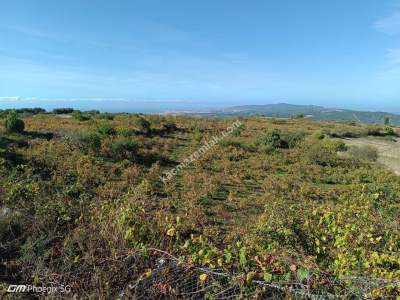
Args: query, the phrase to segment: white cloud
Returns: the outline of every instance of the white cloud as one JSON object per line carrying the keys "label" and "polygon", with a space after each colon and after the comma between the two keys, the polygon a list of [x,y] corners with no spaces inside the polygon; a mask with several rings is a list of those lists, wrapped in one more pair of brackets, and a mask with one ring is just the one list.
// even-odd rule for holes
{"label": "white cloud", "polygon": [[0,99],[0,101],[17,101],[21,100],[21,97],[19,96],[1,96]]}
{"label": "white cloud", "polygon": [[398,11],[382,19],[377,21],[374,23],[374,27],[378,30],[384,33],[389,35],[393,35],[400,34],[400,11]]}
{"label": "white cloud", "polygon": [[61,99],[54,99],[52,100],[63,101],[82,101],[99,102],[129,102],[129,100],[124,98],[109,98],[95,97],[91,97],[89,98],[79,98]]}

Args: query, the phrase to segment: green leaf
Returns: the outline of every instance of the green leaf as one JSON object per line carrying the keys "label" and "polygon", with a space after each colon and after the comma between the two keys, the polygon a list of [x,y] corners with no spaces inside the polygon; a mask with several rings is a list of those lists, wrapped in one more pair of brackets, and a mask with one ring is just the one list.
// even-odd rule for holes
{"label": "green leaf", "polygon": [[291,278],[291,272],[287,272],[289,273],[285,273],[282,277],[282,281],[287,282],[289,282]]}
{"label": "green leaf", "polygon": [[247,273],[246,279],[247,283],[251,283],[253,280],[255,276],[255,272],[251,272]]}
{"label": "green leaf", "polygon": [[272,281],[273,275],[269,273],[265,272],[263,277],[265,282],[270,282]]}
{"label": "green leaf", "polygon": [[297,271],[297,276],[298,280],[302,281],[309,278],[310,275],[308,270],[303,268],[299,268]]}
{"label": "green leaf", "polygon": [[232,258],[232,253],[231,252],[227,252],[226,250],[225,255],[225,259],[226,263],[230,263]]}
{"label": "green leaf", "polygon": [[239,252],[239,260],[240,264],[242,267],[246,267],[247,263],[246,252],[246,247],[242,247]]}

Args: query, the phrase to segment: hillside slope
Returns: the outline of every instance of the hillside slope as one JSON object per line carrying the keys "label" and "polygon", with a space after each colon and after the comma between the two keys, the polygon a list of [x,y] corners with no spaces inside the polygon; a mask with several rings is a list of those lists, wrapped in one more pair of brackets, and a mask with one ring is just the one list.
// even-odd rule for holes
{"label": "hillside slope", "polygon": [[214,117],[257,116],[275,117],[284,118],[294,117],[301,115],[316,120],[348,121],[352,121],[373,124],[371,123],[383,124],[385,117],[388,117],[392,125],[400,125],[400,115],[384,112],[371,112],[340,109],[333,109],[310,105],[295,105],[282,103],[280,104],[254,105],[235,106],[223,109],[205,112],[198,112],[194,111],[184,113],[191,115]]}

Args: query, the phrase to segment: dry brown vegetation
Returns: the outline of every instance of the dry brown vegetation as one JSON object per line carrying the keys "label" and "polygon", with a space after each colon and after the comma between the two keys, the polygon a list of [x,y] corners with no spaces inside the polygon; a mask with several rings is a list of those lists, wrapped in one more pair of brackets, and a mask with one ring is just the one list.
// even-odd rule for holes
{"label": "dry brown vegetation", "polygon": [[[303,119],[288,119],[242,118],[243,127],[233,133],[164,185],[160,179],[163,172],[172,168],[189,156],[205,142],[225,130],[235,120],[227,119],[204,119],[184,117],[144,116],[124,114],[104,118],[94,115],[83,121],[72,118],[59,118],[48,113],[25,118],[25,134],[9,134],[0,128],[0,217],[0,280],[3,285],[16,282],[55,283],[71,284],[73,294],[80,298],[115,298],[131,282],[147,274],[154,263],[150,250],[156,248],[172,254],[194,265],[221,269],[230,274],[243,274],[248,280],[243,284],[250,288],[253,276],[268,282],[303,281],[313,275],[312,289],[329,289],[330,294],[337,292],[334,286],[326,287],[320,276],[354,276],[394,280],[400,278],[399,231],[400,177],[376,163],[364,159],[337,155],[347,147],[337,137],[376,135],[393,136],[396,132],[383,126],[369,126],[328,122],[314,122]],[[372,298],[399,295],[399,288],[394,285],[369,291]]]}

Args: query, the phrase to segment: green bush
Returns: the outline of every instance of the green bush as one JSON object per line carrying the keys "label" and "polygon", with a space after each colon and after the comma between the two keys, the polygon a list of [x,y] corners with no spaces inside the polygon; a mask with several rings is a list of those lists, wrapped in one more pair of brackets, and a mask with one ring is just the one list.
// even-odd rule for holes
{"label": "green bush", "polygon": [[101,114],[100,113],[100,111],[96,110],[88,110],[90,111],[85,111],[85,114],[93,116]]}
{"label": "green bush", "polygon": [[19,119],[16,111],[11,111],[7,116],[6,120],[5,121],[5,127],[7,131],[12,132],[16,132],[20,133],[24,131],[25,126],[24,122],[20,119]]}
{"label": "green bush", "polygon": [[282,144],[284,147],[285,148],[294,148],[298,146],[299,144],[303,142],[305,137],[305,133],[301,132],[294,132],[292,133],[282,133],[281,136]]}
{"label": "green bush", "polygon": [[72,117],[77,120],[80,121],[87,121],[91,119],[91,117],[89,115],[85,114],[80,111],[77,110],[72,113]]}
{"label": "green bush", "polygon": [[102,113],[97,116],[101,119],[111,120],[114,120],[115,116],[113,114],[107,113]]}
{"label": "green bush", "polygon": [[168,133],[171,133],[177,130],[178,128],[176,124],[177,123],[171,122],[167,122],[163,124],[163,130]]}
{"label": "green bush", "polygon": [[132,129],[127,127],[120,127],[116,129],[117,134],[121,136],[126,137],[134,136],[135,134],[135,130]]}
{"label": "green bush", "polygon": [[378,125],[371,125],[367,126],[367,135],[374,136],[380,136],[381,134],[381,127]]}
{"label": "green bush", "polygon": [[270,130],[272,131],[268,131],[265,133],[258,139],[257,144],[262,147],[278,148],[281,147],[282,143],[282,141],[280,135],[280,131],[276,130]]}
{"label": "green bush", "polygon": [[[369,191],[365,186],[358,188],[354,187],[349,195],[343,195],[343,200],[333,203],[322,203],[317,206],[309,201],[299,202],[290,200],[299,198],[299,191],[295,188],[291,190],[284,189],[280,192],[272,191],[275,200],[273,204],[269,203],[264,216],[260,219],[259,232],[256,238],[257,243],[270,250],[282,252],[282,248],[298,251],[300,249],[309,255],[314,256],[319,260],[324,262],[324,267],[330,270],[337,275],[347,275],[356,273],[367,274],[377,274],[382,277],[392,274],[390,278],[396,278],[396,272],[398,268],[397,243],[397,235],[393,230],[390,223],[385,220],[385,216],[381,215],[382,210],[377,214],[375,209],[382,209],[387,204],[383,201],[378,201],[384,196],[374,190]],[[280,178],[276,185],[282,185]]]}
{"label": "green bush", "polygon": [[378,153],[377,149],[369,145],[359,147],[355,146],[350,147],[348,151],[349,156],[355,159],[361,160],[372,161],[376,161],[378,158]]}
{"label": "green bush", "polygon": [[124,137],[116,137],[116,138],[104,140],[103,151],[105,156],[115,160],[125,160],[123,159],[133,160],[135,159],[139,147],[137,143],[128,138]]}
{"label": "green bush", "polygon": [[146,136],[150,134],[151,132],[151,126],[150,122],[143,118],[144,117],[139,117],[136,122],[136,126],[139,132]]}
{"label": "green bush", "polygon": [[325,133],[321,130],[316,130],[318,131],[314,132],[313,137],[319,140],[321,140],[325,138],[326,137]]}
{"label": "green bush", "polygon": [[105,121],[100,123],[99,123],[97,127],[97,130],[100,134],[105,135],[111,135],[115,134],[115,130],[110,122]]}
{"label": "green bush", "polygon": [[93,132],[88,132],[90,133],[83,134],[80,139],[81,142],[83,146],[84,147],[91,150],[96,151],[100,148],[101,144],[101,138],[97,133]]}
{"label": "green bush", "polygon": [[334,140],[326,138],[322,140],[316,140],[310,141],[305,145],[306,149],[304,149],[305,156],[308,161],[315,164],[322,166],[329,166],[333,167],[338,165],[340,159],[337,154],[337,152],[341,152],[347,150],[347,148],[344,142],[338,140]]}
{"label": "green bush", "polygon": [[365,136],[369,135],[368,134],[368,129],[367,129],[356,127],[351,128],[347,127],[338,127],[340,128],[335,128],[329,131],[329,133],[330,137],[339,138],[355,138]]}
{"label": "green bush", "polygon": [[385,116],[384,119],[384,125],[389,126],[390,124],[390,118],[387,116]]}
{"label": "green bush", "polygon": [[384,130],[384,134],[387,136],[394,136],[395,134],[395,132],[393,128],[389,126],[385,126]]}
{"label": "green bush", "polygon": [[329,149],[334,152],[340,152],[348,150],[346,145],[343,141],[339,140],[329,139],[324,139],[322,142],[323,147]]}
{"label": "green bush", "polygon": [[203,138],[203,134],[201,130],[197,128],[196,128],[194,133],[193,140],[196,143],[200,143]]}
{"label": "green bush", "polygon": [[40,114],[46,113],[46,110],[42,108],[37,107],[35,108],[24,108],[16,109],[16,111],[18,114],[22,114],[26,116],[28,116]]}
{"label": "green bush", "polygon": [[322,166],[333,166],[337,165],[338,160],[337,151],[337,147],[331,143],[324,143],[323,140],[309,145],[308,144],[305,154],[306,159],[310,162]]}
{"label": "green bush", "polygon": [[297,132],[291,133],[287,132],[283,133],[278,130],[271,130],[264,133],[256,142],[256,143],[260,149],[267,150],[267,152],[272,149],[283,148],[294,148],[300,144],[305,138],[305,134],[301,132]]}
{"label": "green bush", "polygon": [[240,126],[235,128],[232,133],[233,136],[240,136],[243,130],[244,130],[244,126],[242,123]]}
{"label": "green bush", "polygon": [[14,247],[18,245],[20,242],[19,238],[23,233],[22,219],[19,215],[8,208],[0,208],[0,243],[2,246],[0,249],[0,254],[2,258],[6,258],[13,254]]}
{"label": "green bush", "polygon": [[53,109],[53,113],[56,114],[70,114],[74,112],[74,109],[72,108],[55,108],[57,109]]}

